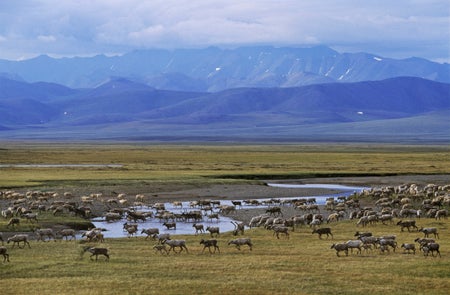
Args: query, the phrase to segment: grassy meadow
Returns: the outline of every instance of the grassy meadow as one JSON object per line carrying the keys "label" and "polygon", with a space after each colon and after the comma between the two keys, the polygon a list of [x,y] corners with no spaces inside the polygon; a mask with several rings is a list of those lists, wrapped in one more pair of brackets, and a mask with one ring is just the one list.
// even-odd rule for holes
{"label": "grassy meadow", "polygon": [[[246,231],[245,236],[252,238],[254,245],[253,252],[244,246],[241,251],[226,243],[233,238],[231,233],[224,233],[218,238],[221,254],[201,253],[200,239],[210,237],[206,234],[199,236],[188,235],[173,237],[187,240],[188,253],[162,255],[151,249],[157,242],[142,237],[110,239],[100,245],[109,248],[111,258],[108,262],[101,256],[97,262],[89,260],[89,253],[81,254],[83,241],[41,242],[31,241],[31,248],[17,249],[6,243],[12,262],[0,263],[0,278],[1,294],[275,294],[447,294],[450,287],[450,220],[419,219],[418,227],[435,226],[440,232],[441,257],[425,257],[418,250],[415,255],[404,254],[400,248],[395,253],[381,254],[377,251],[338,257],[330,247],[332,243],[351,240],[356,230],[370,231],[375,235],[396,234],[399,244],[412,242],[423,233],[402,231],[395,225],[373,225],[363,229],[356,227],[356,221],[343,221],[330,225],[335,239],[320,239],[307,226],[290,233],[290,239],[273,237],[272,232],[259,228]],[[27,189],[101,186],[114,185],[137,185],[143,183],[153,186],[160,184],[201,185],[212,183],[241,183],[273,178],[300,178],[328,176],[450,174],[450,149],[446,146],[317,145],[142,145],[134,144],[122,145],[6,143],[0,147],[0,165],[27,164],[121,164],[121,168],[95,167],[67,167],[49,168],[4,166],[0,168],[0,189]],[[7,221],[1,220],[0,226],[4,226]]]}
{"label": "grassy meadow", "polygon": [[65,168],[40,168],[32,167],[26,168],[4,167],[0,168],[0,188],[48,185],[73,185],[94,183],[98,184],[105,183],[124,184],[142,181],[152,183],[197,183],[249,181],[255,179],[282,178],[302,178],[324,176],[420,174],[450,174],[450,148],[446,146],[415,146],[339,145],[213,145],[139,145],[39,144],[15,144],[3,144],[0,150],[0,164],[6,165],[23,164],[121,164],[121,168],[98,167],[94,168],[73,167]]}
{"label": "grassy meadow", "polygon": [[[177,254],[163,255],[151,249],[156,242],[142,237],[134,238],[107,239],[101,246],[109,249],[111,257],[107,262],[102,255],[97,262],[89,259],[89,253],[81,254],[83,244],[79,241],[45,242],[31,242],[31,249],[10,249],[11,262],[0,264],[2,294],[70,294],[208,294],[212,292],[222,294],[407,294],[447,294],[450,287],[450,233],[448,220],[437,221],[424,219],[417,222],[421,226],[437,226],[440,232],[441,257],[426,257],[420,252],[405,255],[401,249],[383,255],[376,250],[359,255],[349,253],[348,257],[337,257],[334,250],[330,249],[331,243],[348,241],[357,229],[354,221],[345,221],[331,225],[334,238],[320,240],[316,234],[312,235],[309,228],[303,227],[291,233],[289,239],[282,237],[278,240],[267,229],[246,230],[245,236],[251,237],[254,244],[252,252],[245,246],[239,251],[227,242],[234,237],[229,233],[224,233],[218,239],[221,253],[209,254],[207,249],[203,254],[199,240],[209,235],[176,237],[187,240],[188,253],[182,252]],[[365,229],[376,235],[396,234],[399,243],[410,242],[423,234],[415,232],[401,232],[398,226],[375,225]]]}

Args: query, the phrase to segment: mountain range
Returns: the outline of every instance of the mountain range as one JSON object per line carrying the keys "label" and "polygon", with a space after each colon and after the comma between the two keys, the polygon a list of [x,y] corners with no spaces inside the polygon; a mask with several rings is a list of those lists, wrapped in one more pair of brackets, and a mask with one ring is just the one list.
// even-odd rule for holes
{"label": "mountain range", "polygon": [[110,56],[101,55],[90,57],[54,58],[44,55],[21,61],[0,60],[0,76],[31,82],[44,82],[55,83],[73,88],[93,88],[105,83],[113,77],[125,78],[158,89],[201,92],[216,92],[232,88],[251,87],[296,87],[314,84],[337,82],[356,82],[378,80],[404,76],[418,77],[439,82],[450,83],[450,65],[437,63],[416,57],[405,59],[392,59],[368,53],[340,53],[326,46],[319,46],[308,48],[274,47],[255,46],[232,49],[222,49],[215,47],[200,49],[177,49],[173,50],[153,49],[133,51],[122,55]]}
{"label": "mountain range", "polygon": [[379,80],[355,82],[337,82],[321,83],[295,87],[251,87],[229,88],[219,91],[198,91],[157,89],[145,83],[125,78],[112,78],[95,87],[73,88],[60,84],[45,82],[27,82],[4,74],[0,79],[0,137],[5,139],[76,140],[96,139],[119,140],[190,140],[263,141],[283,142],[288,141],[344,141],[450,143],[450,84],[416,77],[398,77]]}

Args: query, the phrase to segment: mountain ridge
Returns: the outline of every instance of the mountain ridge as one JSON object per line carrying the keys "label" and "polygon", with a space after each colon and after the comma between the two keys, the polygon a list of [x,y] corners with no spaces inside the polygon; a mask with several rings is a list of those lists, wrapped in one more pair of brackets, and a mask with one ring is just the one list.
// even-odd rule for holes
{"label": "mountain ridge", "polygon": [[137,50],[118,56],[99,55],[91,57],[54,58],[47,56],[39,56],[30,60],[16,61],[0,60],[0,73],[18,76],[29,82],[45,82],[61,84],[73,88],[92,88],[102,83],[111,77],[121,77],[148,85],[152,88],[184,91],[215,92],[233,88],[248,87],[292,87],[333,82],[356,82],[372,80],[380,80],[402,76],[412,76],[440,82],[450,83],[450,64],[440,64],[420,58],[396,59],[388,58],[368,53],[340,53],[326,46],[319,46],[308,48],[259,46],[230,49],[222,49],[215,47],[199,49],[177,49],[171,50],[157,49]]}

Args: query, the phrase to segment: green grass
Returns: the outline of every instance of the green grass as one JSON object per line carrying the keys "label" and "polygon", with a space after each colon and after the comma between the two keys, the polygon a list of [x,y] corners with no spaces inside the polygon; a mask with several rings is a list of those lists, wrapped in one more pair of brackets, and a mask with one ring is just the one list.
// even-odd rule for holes
{"label": "green grass", "polygon": [[[154,252],[152,248],[155,242],[138,238],[108,239],[102,246],[109,247],[111,258],[108,263],[102,256],[97,262],[89,260],[89,254],[81,255],[81,247],[86,244],[79,242],[31,242],[31,249],[10,249],[11,262],[0,264],[0,275],[2,279],[2,294],[25,294],[31,290],[36,294],[158,294],[208,294],[212,293],[233,294],[386,294],[447,294],[450,286],[450,233],[448,220],[437,221],[430,219],[417,221],[420,226],[437,226],[440,232],[441,257],[424,257],[422,253],[408,255],[399,250],[395,253],[381,254],[377,251],[361,255],[351,254],[347,257],[337,257],[330,247],[333,242],[342,242],[352,238],[357,228],[354,221],[345,221],[331,225],[334,236],[333,240],[320,239],[305,227],[292,232],[289,240],[282,238],[278,240],[272,236],[272,232],[262,229],[247,230],[245,235],[252,238],[254,245],[253,252],[244,247],[240,252],[226,242],[233,237],[228,232],[219,236],[220,254],[201,253],[199,241],[202,236],[178,236],[186,240],[190,253],[171,254],[167,256]],[[399,243],[410,242],[423,234],[415,232],[401,232],[398,226],[375,225],[365,229],[377,235],[396,234]]]}
{"label": "green grass", "polygon": [[5,144],[0,152],[0,164],[123,164],[121,168],[0,168],[0,188],[8,188],[22,186],[37,186],[45,184],[56,185],[75,185],[82,183],[128,184],[134,181],[187,183],[234,182],[273,178],[301,178],[327,176],[421,174],[450,174],[450,150],[448,146],[400,146],[384,145],[378,146],[356,145],[209,145],[202,146],[186,145],[121,145],[41,144],[27,145]]}

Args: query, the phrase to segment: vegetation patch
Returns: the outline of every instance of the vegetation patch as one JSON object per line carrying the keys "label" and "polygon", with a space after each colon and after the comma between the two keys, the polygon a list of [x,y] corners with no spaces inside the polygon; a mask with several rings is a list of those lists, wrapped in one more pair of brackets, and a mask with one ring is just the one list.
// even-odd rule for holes
{"label": "vegetation patch", "polygon": [[24,219],[20,219],[19,225],[13,226],[7,226],[8,220],[0,217],[0,232],[33,232],[37,228],[55,227],[56,228],[65,228],[63,227],[72,228],[78,230],[86,230],[94,226],[90,220],[66,214],[57,216],[55,216],[50,212],[40,212],[37,217],[38,221],[33,221],[31,222]]}

